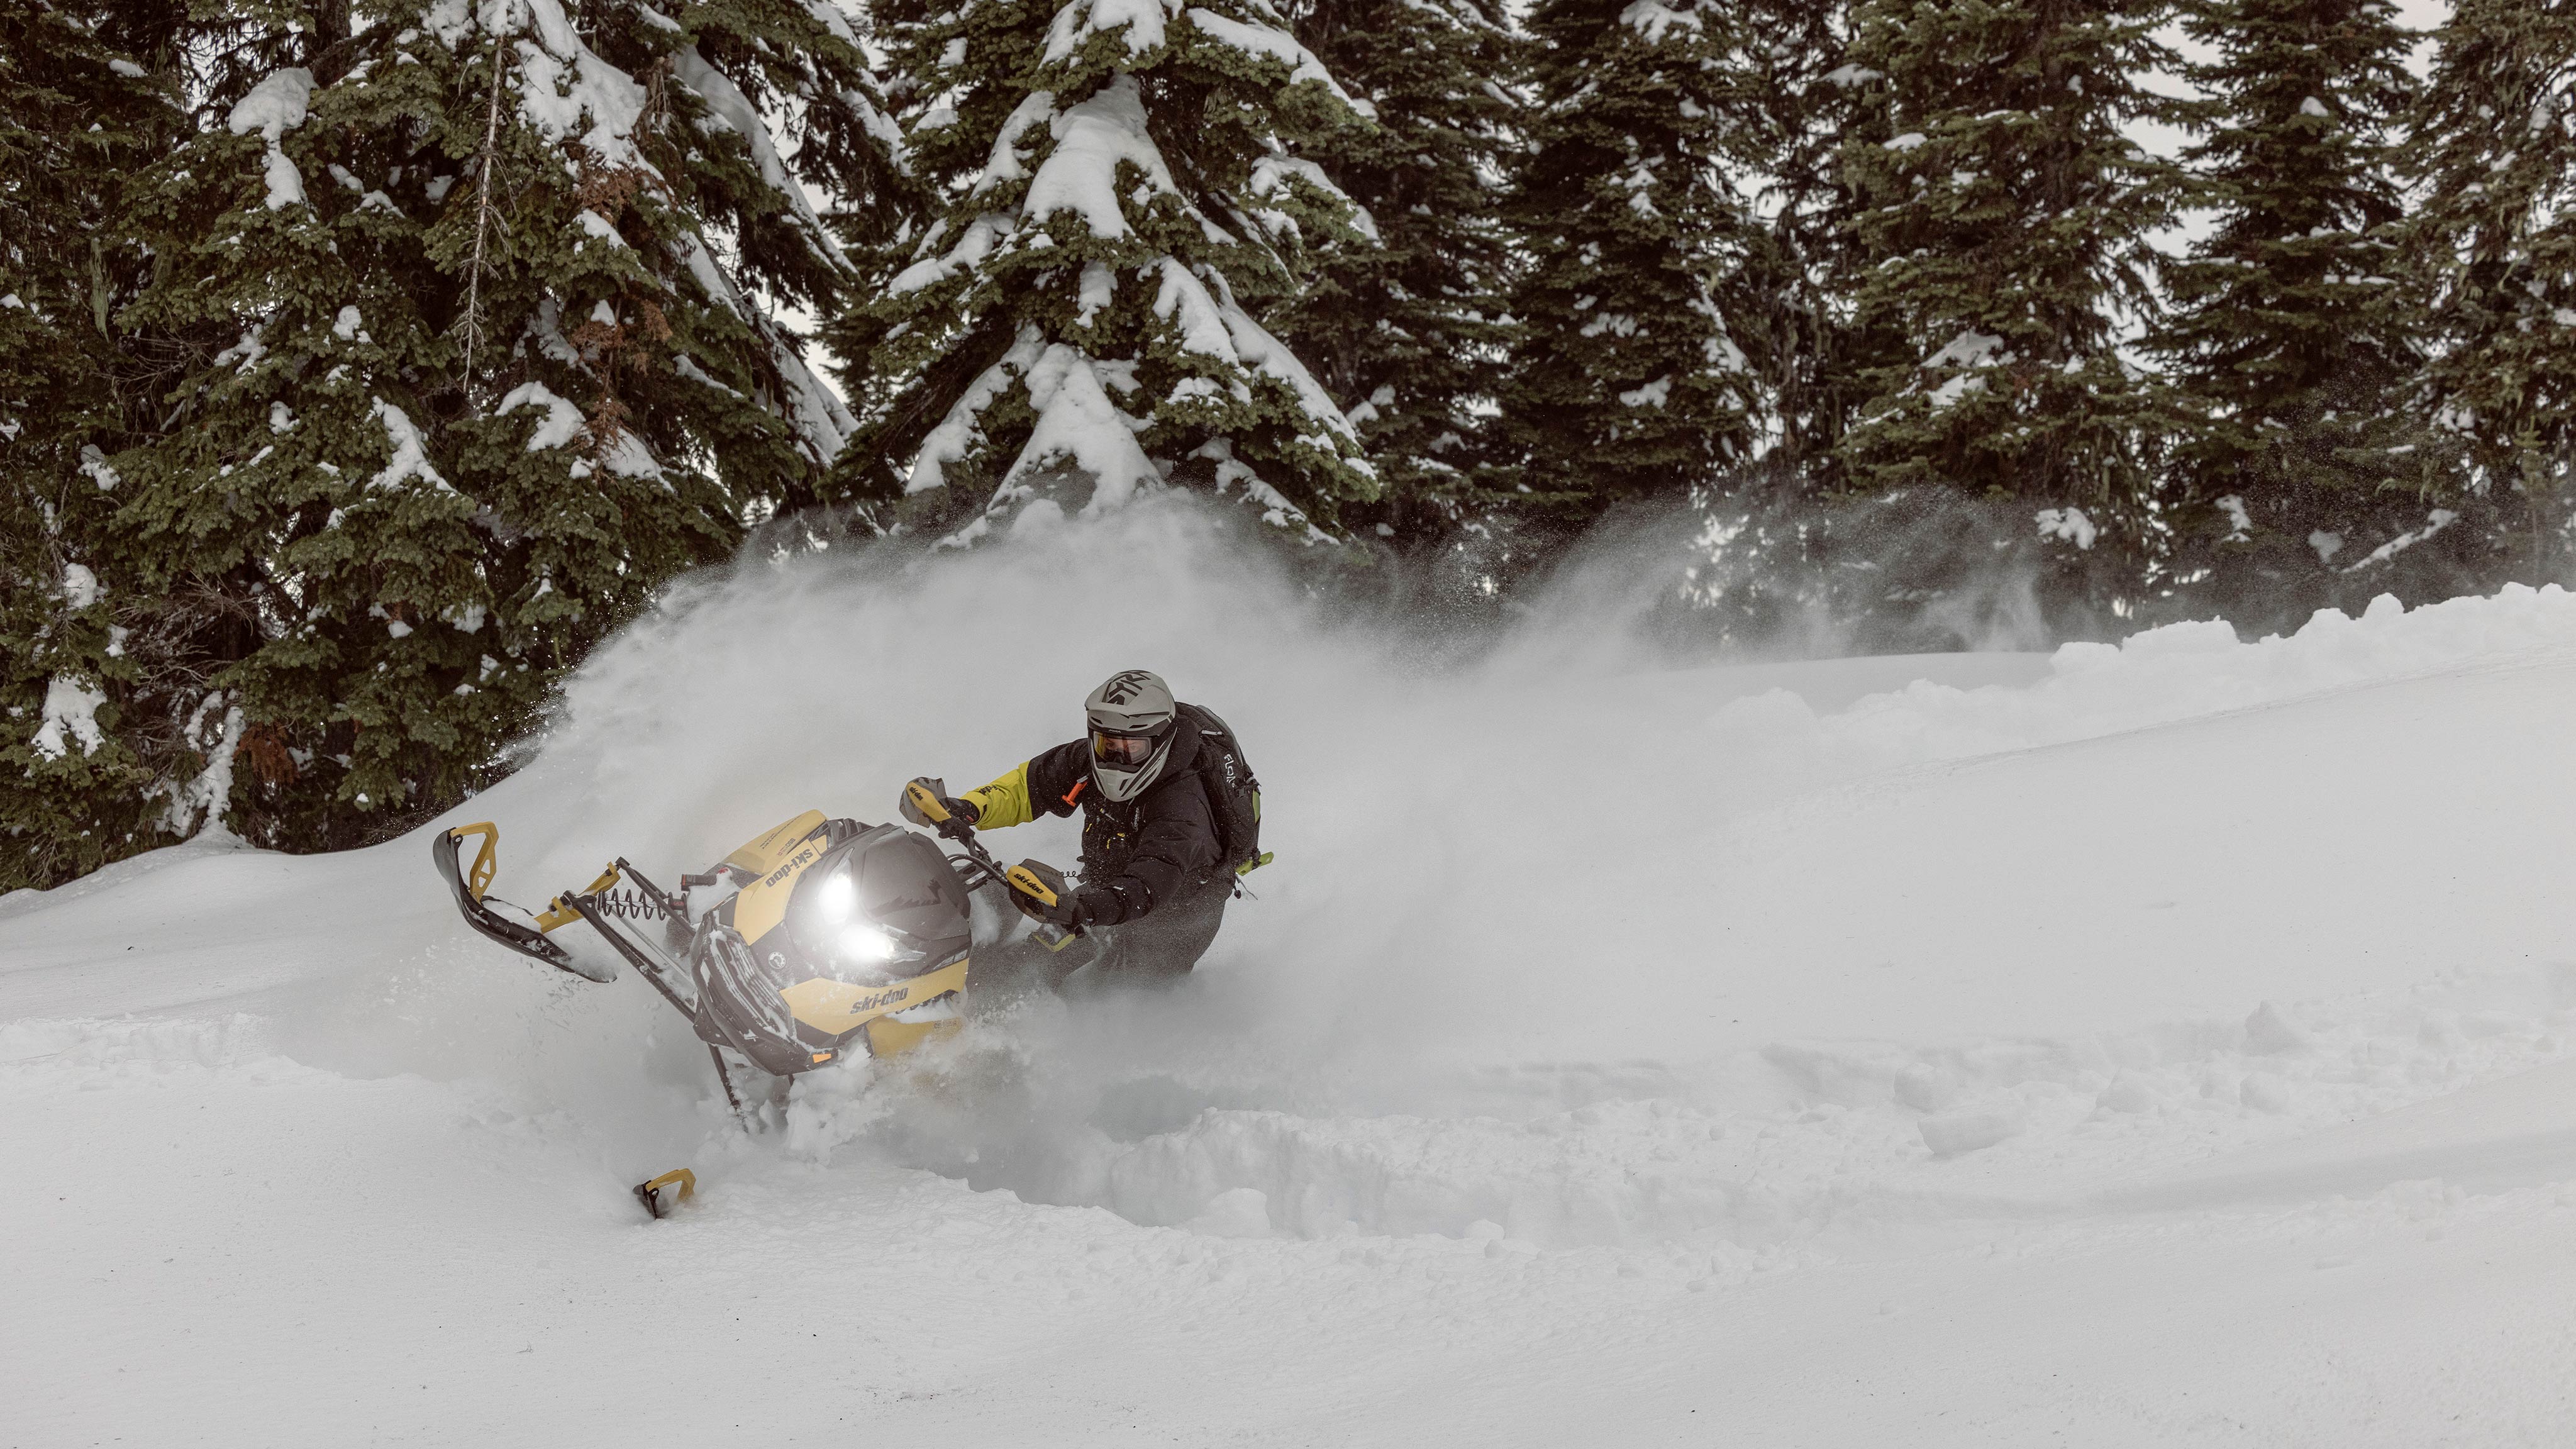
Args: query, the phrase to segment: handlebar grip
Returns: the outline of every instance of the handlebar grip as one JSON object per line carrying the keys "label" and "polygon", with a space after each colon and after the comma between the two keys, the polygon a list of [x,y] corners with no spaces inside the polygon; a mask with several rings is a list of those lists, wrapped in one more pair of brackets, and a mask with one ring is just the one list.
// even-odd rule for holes
{"label": "handlebar grip", "polygon": [[1012,886],[1049,907],[1055,906],[1059,900],[1058,891],[1031,869],[1028,862],[1012,867],[1006,872],[1006,880]]}

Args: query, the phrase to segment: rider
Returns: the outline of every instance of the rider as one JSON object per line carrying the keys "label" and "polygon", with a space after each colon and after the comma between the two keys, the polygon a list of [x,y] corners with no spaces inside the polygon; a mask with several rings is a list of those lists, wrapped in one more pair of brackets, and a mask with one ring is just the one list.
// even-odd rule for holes
{"label": "rider", "polygon": [[[940,801],[945,810],[977,829],[993,829],[1027,823],[1039,813],[1062,816],[1082,810],[1081,886],[1061,894],[1051,906],[1011,885],[1012,900],[1024,913],[1060,927],[1080,927],[1095,944],[1082,958],[1055,963],[1059,976],[1088,963],[1102,976],[1176,977],[1189,971],[1217,934],[1231,889],[1210,789],[1201,769],[1202,731],[1189,724],[1162,677],[1146,670],[1125,670],[1111,676],[1085,699],[1088,737],[1048,749],[980,788]],[[914,824],[931,825],[906,794],[901,810]],[[924,776],[914,781],[938,796],[941,783]]]}

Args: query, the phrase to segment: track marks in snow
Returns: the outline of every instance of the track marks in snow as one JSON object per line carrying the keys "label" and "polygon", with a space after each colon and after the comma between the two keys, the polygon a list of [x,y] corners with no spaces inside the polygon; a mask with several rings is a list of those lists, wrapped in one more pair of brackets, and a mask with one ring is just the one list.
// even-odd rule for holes
{"label": "track marks in snow", "polygon": [[[2513,975],[2445,977],[2412,990],[2320,1003],[2258,1003],[2245,1017],[2066,1040],[1981,1040],[1928,1044],[1799,1042],[1696,1068],[1640,1063],[1467,1071],[1447,1091],[1417,1079],[1407,1089],[1446,1108],[1430,1114],[1340,1110],[1311,1098],[1290,1109],[1263,1105],[1269,1085],[1206,1060],[1093,1062],[984,1028],[936,1071],[808,1077],[790,1111],[790,1147],[821,1160],[851,1146],[1030,1201],[1102,1207],[1131,1222],[1226,1236],[1495,1238],[1538,1248],[1693,1246],[1763,1252],[2001,1221],[2040,1223],[2102,1214],[2231,1209],[2245,1193],[2155,1187],[2224,1161],[2259,1180],[2267,1151],[2295,1161],[2302,1143],[2340,1127],[2553,1067],[2576,1057],[2576,968]],[[2506,1186],[2576,1177],[2576,1143],[2504,1134],[2489,1174]],[[2392,1188],[2413,1158],[2389,1153],[2286,1179],[2365,1198]],[[2476,1134],[2460,1128],[2455,1173],[2481,1166]]]}

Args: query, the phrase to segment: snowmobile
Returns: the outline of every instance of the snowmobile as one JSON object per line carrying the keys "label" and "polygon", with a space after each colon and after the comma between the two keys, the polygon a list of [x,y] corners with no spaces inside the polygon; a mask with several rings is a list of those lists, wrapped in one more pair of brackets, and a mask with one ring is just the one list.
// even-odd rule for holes
{"label": "snowmobile", "polygon": [[[971,949],[970,894],[984,887],[1009,884],[1050,905],[1068,886],[1060,873],[1034,859],[1005,869],[919,783],[907,787],[917,808],[961,851],[950,855],[928,836],[895,824],[869,825],[809,810],[765,832],[700,873],[680,874],[676,891],[664,891],[621,856],[579,891],[565,891],[533,914],[489,892],[497,867],[498,827],[485,821],[441,831],[431,840],[433,859],[470,928],[509,949],[593,982],[613,982],[622,959],[687,1019],[709,1053],[736,1117],[748,1124],[725,1052],[776,1078],[788,1078],[858,1053],[888,1058],[955,1031],[964,1017]],[[577,921],[586,923],[612,954],[604,957],[588,940],[554,935]],[[1077,929],[1041,933],[1057,948],[1081,933]],[[460,854],[465,841],[481,840],[469,867]],[[659,1216],[658,1199],[641,1187],[637,1192]]]}

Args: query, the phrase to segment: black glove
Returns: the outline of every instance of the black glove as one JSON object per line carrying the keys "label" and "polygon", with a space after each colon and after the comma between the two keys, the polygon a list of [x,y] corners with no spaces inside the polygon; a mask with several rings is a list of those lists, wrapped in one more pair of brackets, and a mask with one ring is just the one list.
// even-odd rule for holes
{"label": "black glove", "polygon": [[1046,905],[1015,890],[1014,897],[1021,910],[1035,920],[1069,930],[1077,928],[1084,924],[1079,895],[1073,894],[1061,895],[1053,906]]}
{"label": "black glove", "polygon": [[938,777],[915,777],[906,788],[899,805],[900,810],[905,819],[924,828],[943,829],[949,822],[933,821],[917,802],[912,786],[920,787],[936,800],[940,808],[948,814],[955,828],[970,829],[977,825],[981,811],[974,804],[949,797],[945,794],[944,780]]}

